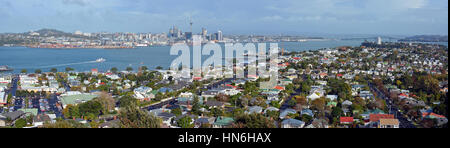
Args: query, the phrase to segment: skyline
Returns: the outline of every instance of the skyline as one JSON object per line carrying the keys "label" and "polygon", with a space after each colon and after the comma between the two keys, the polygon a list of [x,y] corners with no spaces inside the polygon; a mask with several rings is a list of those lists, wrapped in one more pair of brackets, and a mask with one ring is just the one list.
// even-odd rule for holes
{"label": "skyline", "polygon": [[213,4],[205,0],[197,0],[193,2],[180,1],[146,0],[132,0],[128,1],[112,0],[45,0],[35,0],[31,1],[25,0],[10,1],[6,0],[0,0],[0,32],[16,33],[21,32],[33,31],[43,28],[50,28],[70,32],[78,30],[85,32],[150,32],[155,33],[168,32],[169,28],[174,25],[185,31],[189,31],[189,16],[193,21],[193,33],[201,32],[202,26],[212,32],[220,30],[227,34],[285,34],[289,35],[310,34],[368,34],[391,35],[414,35],[425,34],[448,35],[448,1],[444,0],[337,0],[300,1],[296,0],[284,0],[280,1],[268,0],[264,1],[248,0],[243,2],[219,0]]}

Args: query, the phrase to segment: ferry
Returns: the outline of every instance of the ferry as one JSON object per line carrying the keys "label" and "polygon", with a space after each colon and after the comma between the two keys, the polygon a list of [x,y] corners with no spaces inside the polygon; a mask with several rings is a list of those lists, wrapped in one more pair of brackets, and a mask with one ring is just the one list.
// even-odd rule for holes
{"label": "ferry", "polygon": [[96,60],[97,63],[101,63],[106,61],[106,59],[102,58],[100,58]]}
{"label": "ferry", "polygon": [[5,65],[6,66],[0,66],[0,71],[13,71],[13,69],[12,69]]}

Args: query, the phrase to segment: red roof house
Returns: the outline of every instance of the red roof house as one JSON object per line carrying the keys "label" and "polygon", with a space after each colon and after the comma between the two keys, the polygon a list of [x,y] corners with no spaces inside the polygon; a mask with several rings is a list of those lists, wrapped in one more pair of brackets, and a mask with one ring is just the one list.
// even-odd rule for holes
{"label": "red roof house", "polygon": [[394,115],[390,114],[370,114],[369,117],[370,115],[369,119],[370,117],[370,122],[377,122],[381,119],[393,119],[395,118]]}
{"label": "red roof house", "polygon": [[340,123],[343,124],[352,124],[354,120],[354,118],[352,117],[340,117]]}

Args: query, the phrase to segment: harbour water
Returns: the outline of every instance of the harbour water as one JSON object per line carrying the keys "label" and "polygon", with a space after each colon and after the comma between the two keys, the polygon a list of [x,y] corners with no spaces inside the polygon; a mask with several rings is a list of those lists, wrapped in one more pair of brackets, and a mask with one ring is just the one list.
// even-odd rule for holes
{"label": "harbour water", "polygon": [[[154,69],[158,66],[162,66],[166,69],[177,56],[170,56],[170,46],[153,46],[151,47],[143,47],[132,49],[52,49],[38,48],[16,47],[0,47],[0,65],[6,65],[15,70],[8,72],[9,73],[19,73],[22,69],[26,69],[29,72],[33,72],[37,69],[40,69],[44,72],[50,71],[51,68],[56,68],[60,71],[64,71],[67,66],[81,72],[86,71],[96,68],[100,71],[106,71],[116,66],[119,70],[124,70],[128,67],[132,67],[135,71],[141,66],[146,66],[150,69]],[[327,40],[325,41],[290,42],[278,43],[280,48],[284,48],[288,51],[299,51],[316,50],[324,48],[332,48],[342,46],[360,46],[364,40]],[[104,58],[107,60],[102,63],[95,62],[95,59]],[[207,56],[202,59],[205,60]],[[447,43],[443,43],[447,46]],[[224,49],[222,45],[222,50]]]}

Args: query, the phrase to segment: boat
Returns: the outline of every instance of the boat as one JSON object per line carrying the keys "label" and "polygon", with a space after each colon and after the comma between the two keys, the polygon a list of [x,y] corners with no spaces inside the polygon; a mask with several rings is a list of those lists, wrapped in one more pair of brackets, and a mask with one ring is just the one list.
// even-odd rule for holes
{"label": "boat", "polygon": [[97,63],[101,63],[106,61],[106,59],[102,58],[100,58],[96,60]]}
{"label": "boat", "polygon": [[0,66],[0,71],[12,71],[14,70],[8,67],[9,66],[3,65],[5,66]]}

